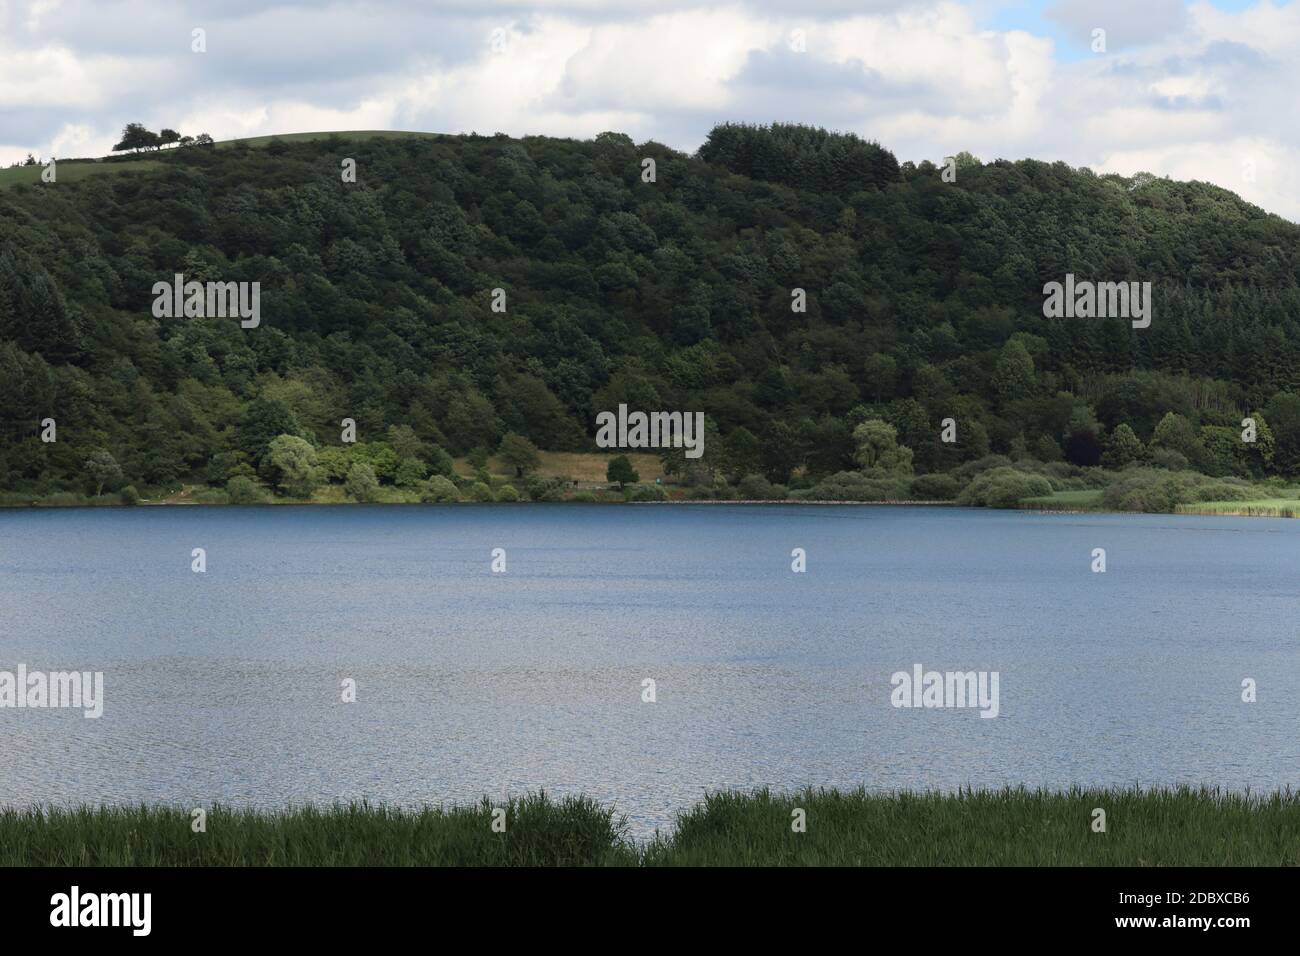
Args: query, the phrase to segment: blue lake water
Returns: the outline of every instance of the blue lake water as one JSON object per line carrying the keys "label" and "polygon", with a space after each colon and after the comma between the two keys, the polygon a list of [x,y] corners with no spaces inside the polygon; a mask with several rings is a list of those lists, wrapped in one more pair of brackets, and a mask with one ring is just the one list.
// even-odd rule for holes
{"label": "blue lake water", "polygon": [[[0,510],[0,669],[103,671],[104,715],[96,721],[71,710],[0,709],[0,804],[126,802],[271,806],[362,798],[412,805],[533,791],[582,792],[619,807],[642,836],[713,788],[821,786],[949,789],[967,785],[1201,784],[1268,790],[1300,782],[1300,520],[1122,515],[1058,515],[906,506],[460,506]],[[919,664],[927,670],[999,672],[999,716],[984,720],[977,710],[893,708],[889,676]],[[791,549],[807,551],[807,573],[791,573]],[[191,550],[206,549],[207,572],[191,572]],[[1106,548],[1107,572],[1092,573],[1092,550]],[[506,573],[491,572],[492,549],[506,549]],[[1258,702],[1242,702],[1242,679],[1257,681]],[[357,702],[342,702],[341,681],[356,681]],[[656,702],[642,702],[644,679],[655,680]]]}

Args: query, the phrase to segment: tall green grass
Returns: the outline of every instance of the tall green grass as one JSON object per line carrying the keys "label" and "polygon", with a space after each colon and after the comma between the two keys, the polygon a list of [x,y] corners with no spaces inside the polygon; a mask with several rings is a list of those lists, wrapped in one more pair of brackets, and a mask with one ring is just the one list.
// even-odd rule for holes
{"label": "tall green grass", "polygon": [[613,865],[636,861],[623,835],[626,824],[588,798],[552,799],[541,793],[505,802],[504,832],[493,832],[493,805],[486,800],[475,806],[406,811],[364,803],[322,809],[307,807],[269,813],[216,807],[206,814],[205,832],[194,832],[190,809],[146,807],[14,810],[0,811],[0,866],[46,865],[51,866],[519,866]]}
{"label": "tall green grass", "polygon": [[[1021,789],[876,795],[861,792],[811,790],[793,795],[718,793],[681,816],[672,835],[647,847],[645,862],[658,865],[1009,866],[1140,866],[1293,865],[1300,862],[1300,796],[1287,792],[1261,797],[1185,788],[1174,790],[1072,790],[1065,792]],[[792,811],[797,807],[806,810],[806,833],[792,832]],[[1093,832],[1094,809],[1106,811],[1106,832]]]}
{"label": "tall green grass", "polygon": [[1241,501],[1210,501],[1179,505],[1175,512],[1182,514],[1278,517],[1293,518],[1300,514],[1300,502],[1293,498],[1280,498],[1265,498]]}
{"label": "tall green grass", "polygon": [[1050,495],[1026,498],[1021,500],[1017,506],[1023,509],[1052,511],[1057,510],[1073,511],[1078,510],[1100,510],[1102,493],[1100,489],[1058,491]]}
{"label": "tall green grass", "polygon": [[[194,833],[189,809],[154,807],[0,810],[0,866],[360,866],[780,866],[787,865],[874,866],[914,865],[1135,866],[1300,865],[1300,796],[1289,791],[1262,796],[1183,788],[1174,790],[964,791],[957,794],[812,790],[791,794],[721,792],[680,814],[674,830],[641,844],[628,839],[625,819],[585,797],[555,799],[539,793],[505,803],[505,832],[493,832],[493,805],[405,810],[369,804],[263,812],[215,808],[208,813],[205,832]],[[1106,810],[1106,832],[1093,832],[1094,808]],[[793,831],[794,810],[804,810],[805,832]]]}

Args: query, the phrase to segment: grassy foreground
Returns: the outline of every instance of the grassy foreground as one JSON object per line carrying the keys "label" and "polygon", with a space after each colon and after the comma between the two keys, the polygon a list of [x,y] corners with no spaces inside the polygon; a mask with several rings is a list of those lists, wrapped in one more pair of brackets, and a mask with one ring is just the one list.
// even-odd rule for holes
{"label": "grassy foreground", "polygon": [[[1176,790],[966,791],[956,794],[809,790],[789,795],[725,792],[711,795],[679,817],[673,832],[640,845],[626,837],[626,825],[614,810],[586,798],[554,799],[539,793],[504,804],[505,832],[493,832],[493,804],[405,811],[365,804],[264,813],[215,808],[207,814],[206,832],[193,832],[191,811],[173,807],[0,810],[0,866],[352,866],[553,866],[986,865],[1081,866],[1300,865],[1300,795],[1288,792],[1257,796],[1181,788]],[[1094,808],[1106,810],[1106,833],[1093,831]],[[796,807],[806,813],[806,832],[793,832]]]}

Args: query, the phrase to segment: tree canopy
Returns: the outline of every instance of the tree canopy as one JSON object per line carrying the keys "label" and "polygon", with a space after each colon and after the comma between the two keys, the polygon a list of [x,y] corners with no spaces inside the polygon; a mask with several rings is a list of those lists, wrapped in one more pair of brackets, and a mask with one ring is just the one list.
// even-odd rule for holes
{"label": "tree canopy", "polygon": [[[772,484],[848,483],[871,455],[890,474],[907,471],[874,421],[891,428],[915,475],[957,471],[991,454],[1073,462],[1184,459],[1211,474],[1300,476],[1300,228],[1209,184],[1097,174],[1054,162],[962,159],[953,183],[932,163],[899,163],[883,146],[804,126],[725,126],[715,129],[696,157],[613,133],[588,141],[497,136],[341,137],[159,152],[148,170],[0,191],[0,489],[85,489],[92,459],[110,487],[119,480],[98,452],[112,455],[124,481],[142,488],[261,475],[273,441],[289,434],[317,449],[317,467],[341,483],[363,461],[381,484],[427,482],[450,473],[449,456],[500,448],[520,476],[535,467],[526,450],[593,451],[597,411],[704,410],[709,438],[701,460],[673,459],[682,481],[738,481],[756,473]],[[1072,273],[1098,280],[1152,282],[1152,325],[1137,330],[1125,319],[1045,319],[1042,286]],[[178,273],[196,281],[260,282],[262,323],[254,330],[225,319],[154,319],[152,286]],[[1268,453],[1231,443],[1249,413],[1268,426]],[[311,471],[296,444],[271,460],[286,480]],[[155,151],[140,124],[128,125],[120,147]],[[359,443],[342,448],[339,422],[354,420]],[[58,442],[40,441],[43,419],[58,420]],[[339,176],[343,159],[356,161],[356,182]],[[956,422],[956,442],[941,440],[945,419]],[[642,180],[644,158],[656,160],[654,182]]]}

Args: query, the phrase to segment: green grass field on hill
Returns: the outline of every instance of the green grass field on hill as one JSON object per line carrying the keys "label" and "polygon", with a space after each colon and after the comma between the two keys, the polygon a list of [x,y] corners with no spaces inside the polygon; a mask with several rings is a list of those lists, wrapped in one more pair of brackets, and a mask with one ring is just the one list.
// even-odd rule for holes
{"label": "green grass field on hill", "polygon": [[[628,839],[626,823],[615,810],[585,798],[555,799],[540,793],[501,804],[503,818],[487,800],[473,806],[403,810],[365,804],[319,809],[307,807],[269,813],[213,808],[207,813],[204,832],[195,832],[191,809],[139,807],[0,811],[0,866],[764,866],[787,865],[864,866],[1300,866],[1300,795],[1289,792],[1260,796],[1181,788],[1176,790],[966,791],[957,794],[808,790],[793,794],[721,792],[681,814],[672,830],[643,843]],[[1096,829],[1097,809],[1105,811],[1105,832]],[[493,829],[493,819],[504,819],[504,833]],[[795,831],[800,810],[806,828]]]}
{"label": "green grass field on hill", "polygon": [[[155,171],[165,168],[168,157],[178,152],[178,147],[151,153],[135,154],[116,154],[112,157],[61,159],[56,164],[57,182],[62,183],[78,182],[99,175]],[[328,139],[335,136],[351,140],[400,139],[436,137],[444,134],[410,131],[365,130],[361,131],[334,131],[282,134],[218,141],[213,145],[219,149],[227,149],[238,144],[254,147],[264,147],[274,140],[286,142],[302,142]],[[44,164],[39,165],[0,168],[0,189],[21,184],[39,185]],[[190,149],[203,147],[183,147]]]}
{"label": "green grass field on hill", "polygon": [[286,143],[324,140],[335,136],[351,140],[402,139],[436,137],[444,134],[416,131],[355,130],[353,131],[333,131],[278,134],[241,139],[220,141],[215,144],[217,148],[227,148],[237,144],[242,144],[253,147],[265,146],[275,139]]}
{"label": "green grass field on hill", "polygon": [[[56,184],[79,182],[94,176],[151,171],[163,168],[164,164],[161,160],[141,157],[130,161],[98,162],[90,160],[69,160],[56,162]],[[41,185],[41,174],[45,166],[0,167],[0,189],[22,184]]]}

